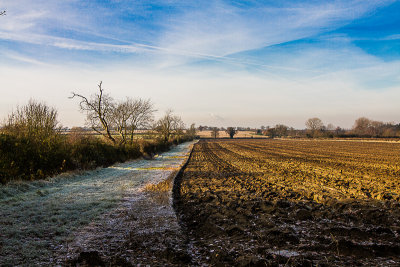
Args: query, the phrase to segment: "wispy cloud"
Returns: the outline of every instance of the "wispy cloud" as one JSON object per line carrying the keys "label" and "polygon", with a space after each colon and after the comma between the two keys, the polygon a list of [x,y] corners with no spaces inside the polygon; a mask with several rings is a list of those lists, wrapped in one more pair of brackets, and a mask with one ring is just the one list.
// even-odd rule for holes
{"label": "wispy cloud", "polygon": [[[153,99],[161,110],[171,107],[184,114],[187,124],[195,120],[202,124],[262,125],[281,122],[301,128],[307,116],[324,116],[332,119],[333,124],[346,126],[340,122],[359,115],[380,114],[392,119],[399,108],[394,99],[399,97],[400,62],[396,59],[387,60],[360,47],[356,41],[392,41],[389,46],[394,49],[400,33],[395,30],[379,35],[351,34],[354,21],[363,21],[394,1],[359,1],[355,0],[319,1],[230,1],[226,0],[196,1],[163,0],[151,1],[90,1],[12,0],[0,2],[7,9],[7,16],[0,18],[0,53],[4,60],[0,64],[0,78],[11,93],[0,100],[0,113],[6,112],[4,107],[28,96],[41,95],[59,101],[62,115],[69,125],[80,115],[60,92],[68,93],[76,88],[91,88],[101,79],[113,89],[113,93],[123,96],[132,94]],[[348,24],[350,31],[340,30]],[[31,84],[29,92],[26,88],[26,83]],[[133,84],[134,89],[126,89]]]}
{"label": "wispy cloud", "polygon": [[31,57],[29,57],[16,53],[12,51],[8,51],[7,53],[0,53],[0,56],[1,54],[4,60],[6,58],[11,59],[20,62],[26,63],[39,66],[49,66],[51,65],[47,63],[36,59]]}
{"label": "wispy cloud", "polygon": [[[164,14],[157,23],[164,27],[150,29],[154,34],[153,38],[146,43],[140,41],[145,30],[139,26],[135,27],[122,38],[123,44],[112,42],[94,42],[87,39],[69,37],[74,35],[78,36],[80,32],[92,33],[85,36],[102,36],[110,40],[118,39],[113,35],[113,30],[120,32],[121,24],[116,24],[112,29],[106,28],[105,32],[99,32],[98,24],[102,25],[101,17],[112,20],[112,16],[119,15],[112,7],[95,9],[89,6],[80,10],[79,1],[70,1],[61,4],[43,0],[33,1],[23,0],[9,3],[7,20],[0,24],[0,38],[22,42],[31,42],[35,44],[52,45],[62,48],[69,49],[135,53],[154,51],[177,56],[183,56],[187,59],[209,58],[218,60],[230,54],[250,50],[303,38],[320,32],[336,28],[372,10],[378,6],[386,4],[391,1],[338,1],[334,3],[306,4],[292,4],[292,7],[273,7],[253,6],[243,9],[231,5],[222,1],[212,1],[189,8],[180,10],[169,17]],[[133,4],[128,11],[135,13],[137,5]],[[132,37],[136,36],[137,42],[132,42]],[[160,0],[159,4],[171,4]]]}
{"label": "wispy cloud", "polygon": [[189,50],[199,53],[218,55],[227,55],[247,50],[251,50],[295,40],[311,36],[326,31],[331,31],[373,10],[378,7],[389,3],[393,1],[337,1],[333,3],[320,2],[311,4],[295,4],[291,7],[252,7],[243,10],[215,0],[214,4],[208,5],[199,10],[189,10],[177,18],[171,19],[159,42],[160,46],[175,49]]}

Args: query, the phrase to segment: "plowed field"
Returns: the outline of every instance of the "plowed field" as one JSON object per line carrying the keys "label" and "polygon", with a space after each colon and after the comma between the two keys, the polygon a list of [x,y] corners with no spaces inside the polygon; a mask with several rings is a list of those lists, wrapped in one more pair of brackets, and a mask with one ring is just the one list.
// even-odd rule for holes
{"label": "plowed field", "polygon": [[400,260],[400,143],[380,142],[301,140],[248,140],[203,140],[196,144],[188,164],[177,183],[176,208],[188,235],[199,264],[248,265],[273,266],[277,264],[313,266],[374,265],[399,266]]}

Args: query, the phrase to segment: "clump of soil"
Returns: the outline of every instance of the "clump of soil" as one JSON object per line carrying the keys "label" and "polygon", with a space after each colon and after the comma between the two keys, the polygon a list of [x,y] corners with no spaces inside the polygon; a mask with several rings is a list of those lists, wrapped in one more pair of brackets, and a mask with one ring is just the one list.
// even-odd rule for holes
{"label": "clump of soil", "polygon": [[105,262],[102,259],[98,251],[90,251],[86,252],[81,252],[77,258],[70,261],[70,264],[73,266],[105,266]]}
{"label": "clump of soil", "polygon": [[[327,190],[325,185],[298,188],[301,181],[293,180],[289,170],[286,175],[270,173],[266,175],[261,156],[255,161],[259,166],[249,168],[252,146],[245,147],[247,140],[241,140],[241,149],[226,151],[236,145],[235,141],[223,141],[223,145],[210,142],[201,142],[196,145],[188,164],[181,177],[176,181],[175,194],[175,207],[190,241],[189,246],[193,253],[193,262],[199,264],[226,266],[236,265],[243,266],[277,266],[281,264],[288,266],[342,266],[346,265],[391,266],[398,266],[400,262],[400,202],[394,198],[386,199],[371,197],[347,197],[334,188]],[[271,162],[269,158],[267,164],[274,165],[278,160]],[[377,188],[367,188],[371,192]],[[297,164],[293,158],[293,167]],[[297,169],[292,167],[293,174]],[[313,181],[318,184],[314,176]]]}

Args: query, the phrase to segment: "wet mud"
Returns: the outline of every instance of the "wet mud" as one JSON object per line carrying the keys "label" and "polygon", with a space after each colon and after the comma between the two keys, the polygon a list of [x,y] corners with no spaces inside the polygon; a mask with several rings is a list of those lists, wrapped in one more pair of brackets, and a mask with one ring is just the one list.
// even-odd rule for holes
{"label": "wet mud", "polygon": [[[232,266],[400,266],[400,205],[398,197],[399,167],[396,156],[400,147],[395,143],[390,151],[386,144],[369,146],[346,144],[323,143],[298,144],[281,141],[274,143],[268,140],[252,141],[242,140],[241,141],[201,141],[195,146],[187,166],[176,182],[175,195],[175,207],[187,239],[187,250],[191,256],[191,265]],[[364,150],[369,152],[362,155]]]}

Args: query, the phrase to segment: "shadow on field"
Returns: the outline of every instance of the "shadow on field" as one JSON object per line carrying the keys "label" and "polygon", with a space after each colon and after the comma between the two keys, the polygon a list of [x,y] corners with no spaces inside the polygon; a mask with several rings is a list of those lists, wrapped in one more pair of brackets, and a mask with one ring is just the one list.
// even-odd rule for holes
{"label": "shadow on field", "polygon": [[[195,264],[254,266],[276,266],[281,263],[290,266],[316,266],[373,265],[395,266],[400,263],[400,204],[396,201],[361,200],[354,199],[338,200],[323,197],[317,201],[301,196],[297,193],[280,188],[273,189],[266,187],[259,191],[241,190],[225,187],[222,173],[190,171],[186,169],[177,179],[174,190],[175,198],[175,210],[197,256]],[[202,184],[188,188],[182,185],[182,180],[208,177]],[[231,173],[230,179],[243,178],[241,173]]]}

